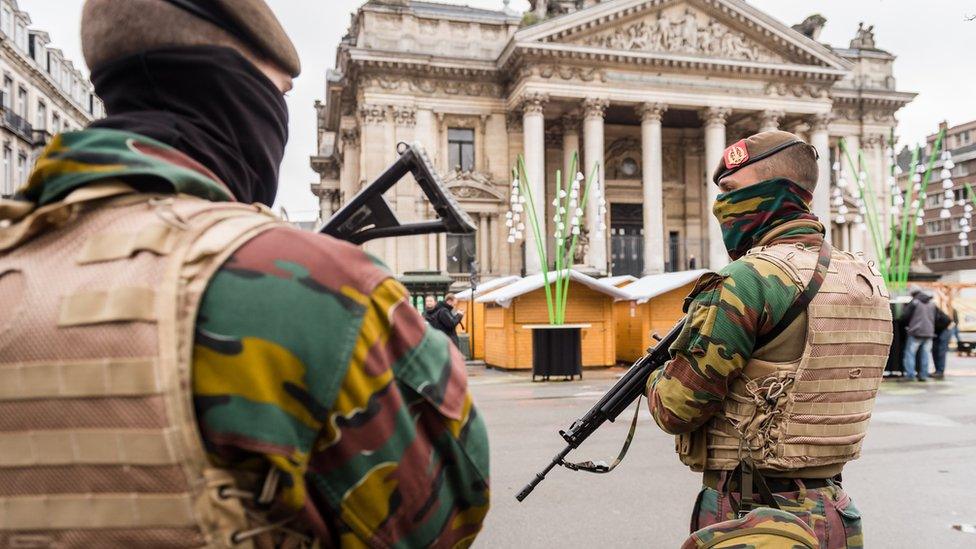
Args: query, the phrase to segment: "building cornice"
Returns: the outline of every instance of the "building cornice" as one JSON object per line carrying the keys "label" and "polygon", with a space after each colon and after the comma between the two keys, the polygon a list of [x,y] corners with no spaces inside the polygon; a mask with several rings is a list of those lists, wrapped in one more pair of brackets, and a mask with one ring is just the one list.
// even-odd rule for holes
{"label": "building cornice", "polygon": [[82,109],[55,84],[48,75],[33,63],[27,60],[21,52],[15,48],[9,39],[0,37],[0,47],[10,61],[16,63],[17,67],[31,75],[35,84],[43,88],[46,93],[46,97],[52,100],[57,100],[62,110],[71,111],[73,116],[78,120],[87,124],[93,120],[93,115]]}

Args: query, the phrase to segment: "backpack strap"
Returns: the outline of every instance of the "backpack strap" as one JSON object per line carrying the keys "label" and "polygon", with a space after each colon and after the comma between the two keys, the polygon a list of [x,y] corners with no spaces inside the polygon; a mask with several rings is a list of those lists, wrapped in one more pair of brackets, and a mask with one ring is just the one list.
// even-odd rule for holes
{"label": "backpack strap", "polygon": [[801,313],[805,311],[820,289],[828,271],[831,260],[832,247],[825,239],[821,246],[816,268],[809,282],[801,293],[797,295],[790,307],[778,323],[768,333],[758,336],[754,348],[759,349],[768,344],[784,331]]}
{"label": "backpack strap", "polygon": [[[730,475],[731,478],[739,477],[740,498],[738,502],[733,498],[729,497],[730,504],[737,518],[741,518],[753,510],[760,507],[770,507],[776,509],[780,509],[764,477],[755,467],[751,457],[746,456],[742,459]],[[764,503],[760,504],[754,498],[754,491],[757,487]],[[728,496],[730,492],[729,483],[725,482],[725,491]]]}

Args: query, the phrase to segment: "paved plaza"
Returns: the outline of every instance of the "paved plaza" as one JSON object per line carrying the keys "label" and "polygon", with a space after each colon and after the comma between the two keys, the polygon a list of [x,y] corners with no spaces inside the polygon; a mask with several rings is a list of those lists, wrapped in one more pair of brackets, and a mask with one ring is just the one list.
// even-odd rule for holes
{"label": "paved plaza", "polygon": [[[626,461],[609,475],[595,475],[558,468],[521,504],[513,497],[564,445],[557,432],[583,413],[610,387],[624,369],[586,371],[583,381],[532,383],[527,373],[512,373],[470,366],[470,381],[477,403],[488,423],[491,440],[492,508],[478,542],[481,547],[678,547],[688,532],[689,516],[701,478],[681,465],[673,452],[674,439],[658,430],[642,402],[638,431]],[[976,443],[976,358],[950,358],[947,380],[909,383],[884,382],[861,458],[845,467],[845,487],[863,513],[866,542],[868,548],[976,547],[976,534],[959,532],[952,526],[976,523],[976,466],[973,459]],[[569,459],[613,459],[625,438],[632,414],[632,409],[604,428]]]}

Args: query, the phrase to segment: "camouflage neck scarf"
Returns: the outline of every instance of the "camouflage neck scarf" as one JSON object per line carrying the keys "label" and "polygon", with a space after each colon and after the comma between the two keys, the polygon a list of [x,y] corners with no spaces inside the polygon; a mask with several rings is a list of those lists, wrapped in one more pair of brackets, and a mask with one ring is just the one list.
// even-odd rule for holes
{"label": "camouflage neck scarf", "polygon": [[732,260],[738,259],[759,242],[764,235],[788,222],[799,220],[818,220],[810,210],[812,194],[791,181],[784,179],[771,179],[730,192],[718,195],[713,211],[720,224],[726,248]]}

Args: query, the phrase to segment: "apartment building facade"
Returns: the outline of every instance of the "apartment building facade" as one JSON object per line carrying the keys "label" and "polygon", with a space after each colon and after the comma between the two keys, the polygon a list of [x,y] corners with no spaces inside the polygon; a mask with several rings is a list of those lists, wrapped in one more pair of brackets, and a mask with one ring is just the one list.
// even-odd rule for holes
{"label": "apartment building facade", "polygon": [[104,115],[103,105],[95,95],[90,81],[61,51],[51,45],[51,37],[42,30],[32,28],[29,14],[20,8],[15,0],[0,0],[0,105],[0,196],[11,196],[26,180],[37,154],[55,134],[84,127],[91,121]]}

